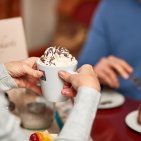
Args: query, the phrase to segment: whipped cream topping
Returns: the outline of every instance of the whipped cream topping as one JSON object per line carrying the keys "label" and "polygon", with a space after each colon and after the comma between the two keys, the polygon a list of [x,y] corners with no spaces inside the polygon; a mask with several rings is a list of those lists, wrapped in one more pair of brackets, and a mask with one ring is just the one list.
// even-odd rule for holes
{"label": "whipped cream topping", "polygon": [[62,47],[51,47],[47,48],[43,55],[42,55],[40,59],[42,63],[43,63],[48,66],[56,66],[60,67],[74,65],[77,63],[77,60],[70,54],[68,50]]}

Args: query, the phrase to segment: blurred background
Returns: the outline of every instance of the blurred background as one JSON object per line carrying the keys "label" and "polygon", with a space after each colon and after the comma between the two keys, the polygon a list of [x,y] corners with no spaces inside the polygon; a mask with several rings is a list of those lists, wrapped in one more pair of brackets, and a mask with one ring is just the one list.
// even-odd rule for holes
{"label": "blurred background", "polygon": [[0,0],[0,19],[10,18],[20,16],[23,18],[25,32],[26,40],[29,56],[41,56],[41,55],[45,50],[48,46],[62,46],[68,48],[72,54],[76,57],[78,57],[81,49],[85,40],[92,16],[100,0],[39,0]]}

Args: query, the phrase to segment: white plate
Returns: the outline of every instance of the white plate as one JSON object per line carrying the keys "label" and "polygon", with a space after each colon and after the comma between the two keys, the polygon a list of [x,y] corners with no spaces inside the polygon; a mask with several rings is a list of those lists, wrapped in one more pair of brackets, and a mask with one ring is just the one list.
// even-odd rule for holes
{"label": "white plate", "polygon": [[135,131],[136,131],[140,133],[141,133],[141,125],[139,125],[137,121],[138,111],[136,111],[138,110],[134,111],[130,113],[126,116],[125,121],[128,127],[129,127]]}
{"label": "white plate", "polygon": [[124,96],[121,94],[117,92],[110,90],[105,90],[103,91],[102,92],[101,98],[98,108],[101,109],[109,109],[121,106],[121,104],[122,106],[125,100]]}

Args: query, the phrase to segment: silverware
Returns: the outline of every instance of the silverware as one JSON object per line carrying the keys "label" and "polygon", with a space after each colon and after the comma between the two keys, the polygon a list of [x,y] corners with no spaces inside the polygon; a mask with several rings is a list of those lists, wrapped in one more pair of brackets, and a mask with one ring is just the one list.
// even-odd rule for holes
{"label": "silverware", "polygon": [[101,105],[111,104],[113,102],[109,100],[106,101],[104,101],[100,102],[100,106]]}
{"label": "silverware", "polygon": [[141,90],[141,79],[132,75],[130,75],[129,79],[131,79],[133,83],[137,86],[137,88]]}

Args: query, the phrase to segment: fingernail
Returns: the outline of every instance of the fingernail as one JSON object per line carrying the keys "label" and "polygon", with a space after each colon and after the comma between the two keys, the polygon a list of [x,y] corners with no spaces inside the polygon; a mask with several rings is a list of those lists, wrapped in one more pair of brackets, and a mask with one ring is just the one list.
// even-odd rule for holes
{"label": "fingernail", "polygon": [[64,75],[65,77],[65,72],[63,71],[59,71],[59,76],[63,77]]}
{"label": "fingernail", "polygon": [[133,72],[133,68],[131,66],[130,68],[130,72]]}
{"label": "fingernail", "polygon": [[62,90],[62,95],[67,96],[69,92],[65,89]]}
{"label": "fingernail", "polygon": [[130,71],[132,74],[133,70],[133,69],[131,69]]}
{"label": "fingernail", "polygon": [[43,74],[43,72],[39,71],[38,70],[37,74],[40,78]]}
{"label": "fingernail", "polygon": [[124,78],[127,79],[129,78],[129,75],[128,74],[124,74]]}

